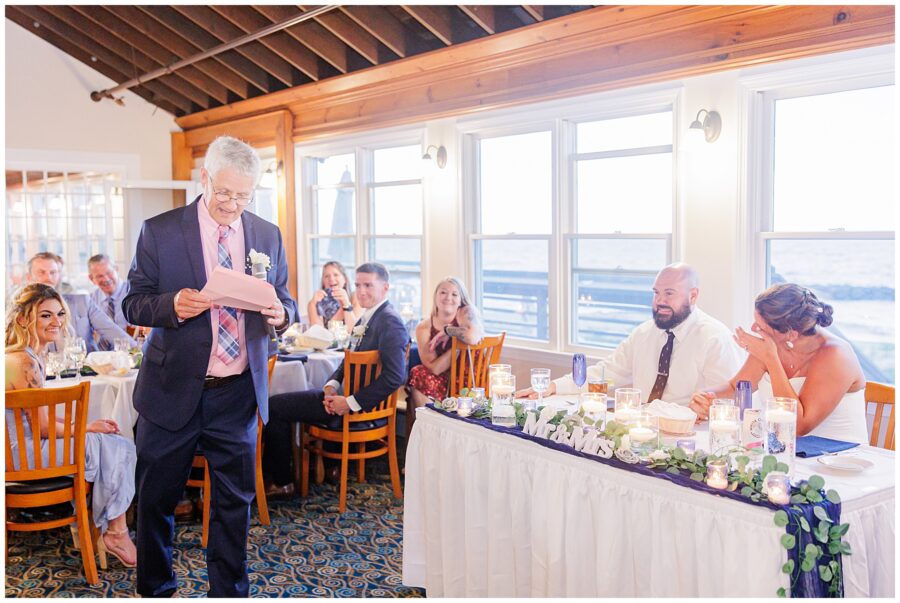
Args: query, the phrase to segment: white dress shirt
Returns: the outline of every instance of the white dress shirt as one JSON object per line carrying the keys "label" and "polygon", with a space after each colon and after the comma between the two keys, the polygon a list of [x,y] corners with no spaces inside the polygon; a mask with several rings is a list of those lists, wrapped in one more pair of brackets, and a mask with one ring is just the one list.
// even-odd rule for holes
{"label": "white dress shirt", "polygon": [[[358,326],[366,326],[369,321],[376,311],[389,300],[386,297],[382,302],[366,310],[351,329],[351,334],[354,327]],[[348,405],[352,411],[357,412],[361,410],[361,407],[352,394],[346,398]],[[324,387],[332,386],[337,391],[341,391],[342,384],[335,380],[329,380]]]}
{"label": "white dress shirt", "polygon": [[[695,307],[687,319],[671,330],[675,336],[668,378],[662,397],[666,401],[685,405],[689,404],[692,394],[697,391],[712,389],[725,383],[736,374],[744,359],[744,354],[733,341],[731,331],[722,323]],[[665,330],[658,328],[652,319],[638,326],[605,360],[605,378],[612,381],[615,387],[634,387],[641,390],[642,402],[646,403],[657,377],[660,353],[668,337]],[[586,385],[578,388],[569,374],[554,381],[558,394],[572,394],[587,391]],[[600,378],[602,362],[587,368],[588,378]]]}

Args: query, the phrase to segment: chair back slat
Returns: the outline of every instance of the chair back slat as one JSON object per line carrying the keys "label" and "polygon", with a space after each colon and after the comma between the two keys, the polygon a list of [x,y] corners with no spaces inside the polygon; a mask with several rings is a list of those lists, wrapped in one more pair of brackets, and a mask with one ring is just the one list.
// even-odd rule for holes
{"label": "chair back slat", "polygon": [[57,452],[57,445],[56,441],[57,437],[57,431],[56,413],[58,406],[56,405],[50,405],[48,408],[48,441],[49,457],[55,459]]}
{"label": "chair back slat", "polygon": [[[84,450],[90,383],[84,382],[67,388],[41,388],[6,391],[5,404],[6,410],[11,412],[14,423],[15,443],[8,428],[6,434],[7,459],[12,461],[13,455],[11,451],[14,444],[18,447],[19,469],[15,469],[13,463],[8,463],[5,474],[7,481],[19,481],[78,474],[84,472]],[[45,463],[41,453],[40,414],[43,408],[47,411],[47,416],[54,421],[48,428],[48,435],[53,436],[48,445],[48,458]],[[55,425],[56,413],[50,409],[60,403],[65,406],[64,417],[65,423],[61,439]],[[31,451],[33,457],[29,465],[25,425],[26,419],[30,424],[32,442]]]}
{"label": "chair back slat", "polygon": [[[345,374],[344,393],[348,396],[371,384],[381,373],[382,367],[378,350],[371,351],[355,352],[346,349],[345,354],[344,376]],[[345,423],[363,421],[369,421],[391,415],[396,408],[398,393],[397,390],[368,411],[352,412],[346,415]],[[406,353],[408,358],[409,347],[407,344]]]}
{"label": "chair back slat", "polygon": [[490,396],[489,365],[499,362],[505,335],[505,331],[496,336],[485,336],[479,344],[468,345],[462,342],[457,338],[452,338],[451,351],[451,361],[450,396],[458,396],[460,391],[464,388],[481,387],[485,388],[485,396]]}
{"label": "chair back slat", "polygon": [[895,388],[889,385],[870,381],[866,386],[865,391],[866,409],[871,404],[875,405],[872,429],[870,436],[870,445],[877,447],[879,439],[884,411],[887,410],[888,416],[888,421],[883,445],[879,447],[891,450],[895,449],[894,437],[895,417]]}

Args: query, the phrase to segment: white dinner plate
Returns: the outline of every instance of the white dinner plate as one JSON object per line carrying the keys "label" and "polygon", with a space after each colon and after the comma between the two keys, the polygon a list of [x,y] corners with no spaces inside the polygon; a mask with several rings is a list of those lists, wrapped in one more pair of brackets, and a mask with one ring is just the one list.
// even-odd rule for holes
{"label": "white dinner plate", "polygon": [[818,462],[830,468],[856,473],[861,472],[870,467],[873,466],[873,462],[863,458],[852,456],[819,456]]}

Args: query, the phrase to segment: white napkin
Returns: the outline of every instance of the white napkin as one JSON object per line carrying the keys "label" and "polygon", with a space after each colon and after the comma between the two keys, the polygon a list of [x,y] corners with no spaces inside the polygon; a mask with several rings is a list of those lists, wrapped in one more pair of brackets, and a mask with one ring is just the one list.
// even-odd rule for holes
{"label": "white napkin", "polygon": [[334,335],[327,328],[317,324],[309,327],[297,340],[297,344],[315,348],[316,349],[324,349],[330,346],[334,340]]}
{"label": "white napkin", "polygon": [[659,417],[677,420],[690,420],[695,421],[697,417],[696,413],[688,407],[674,403],[666,402],[660,399],[656,399],[646,406],[645,410]]}

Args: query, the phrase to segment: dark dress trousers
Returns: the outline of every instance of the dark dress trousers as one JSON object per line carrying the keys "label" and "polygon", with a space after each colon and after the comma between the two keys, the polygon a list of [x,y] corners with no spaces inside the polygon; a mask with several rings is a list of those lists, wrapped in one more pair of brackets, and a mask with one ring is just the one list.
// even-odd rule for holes
{"label": "dark dress trousers", "polygon": [[[140,414],[136,428],[137,466],[137,591],[144,596],[166,596],[174,592],[178,584],[171,565],[175,507],[183,491],[195,451],[202,449],[210,468],[212,504],[207,559],[210,596],[247,596],[249,589],[246,567],[246,546],[250,504],[254,495],[254,469],[257,408],[265,422],[268,418],[267,357],[276,351],[266,332],[264,315],[246,311],[244,341],[250,370],[216,388],[205,388],[204,383],[213,343],[210,311],[179,323],[174,307],[174,297],[181,288],[202,289],[207,280],[197,211],[207,211],[199,197],[189,205],[166,212],[144,222],[128,277],[130,291],[121,304],[128,323],[154,327],[144,346],[144,358],[135,384],[134,405]],[[241,218],[246,253],[253,249],[269,255],[272,266],[267,275],[285,309],[288,323],[297,319],[296,304],[287,291],[288,269],[278,227],[246,211]],[[244,258],[231,258],[235,266],[246,263]]]}
{"label": "dark dress trousers", "polygon": [[[271,419],[265,430],[264,470],[267,476],[278,485],[285,485],[291,481],[291,461],[290,426],[292,422],[326,425],[338,430],[343,420],[341,416],[328,414],[323,407],[324,394],[321,389],[275,395],[270,400]],[[409,336],[402,319],[387,300],[369,319],[366,330],[355,351],[378,351],[382,366],[381,374],[371,383],[353,394],[362,410],[371,410],[407,381],[406,350]],[[343,363],[329,379],[343,383],[344,369]]]}

